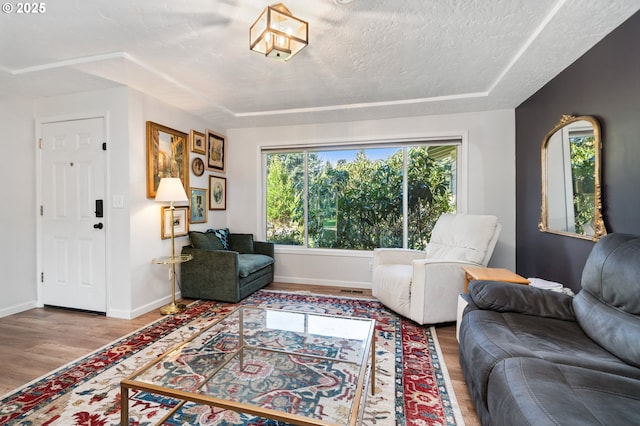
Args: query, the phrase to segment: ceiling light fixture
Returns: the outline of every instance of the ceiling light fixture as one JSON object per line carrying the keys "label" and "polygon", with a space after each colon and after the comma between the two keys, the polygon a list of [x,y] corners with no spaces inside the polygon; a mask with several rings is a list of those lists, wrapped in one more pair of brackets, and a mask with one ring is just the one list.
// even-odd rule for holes
{"label": "ceiling light fixture", "polygon": [[250,49],[271,58],[287,61],[305,47],[308,45],[308,23],[298,18],[294,17],[284,4],[280,3],[272,6],[267,6],[250,28]]}

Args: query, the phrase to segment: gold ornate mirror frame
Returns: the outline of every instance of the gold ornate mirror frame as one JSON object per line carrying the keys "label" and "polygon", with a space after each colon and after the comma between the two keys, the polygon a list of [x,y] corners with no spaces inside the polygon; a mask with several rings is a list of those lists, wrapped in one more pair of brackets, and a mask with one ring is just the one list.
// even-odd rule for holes
{"label": "gold ornate mirror frame", "polygon": [[561,120],[544,138],[541,151],[542,189],[541,215],[538,225],[540,231],[596,241],[607,233],[602,215],[601,186],[601,150],[602,146],[600,124],[594,116],[578,116],[564,115]]}

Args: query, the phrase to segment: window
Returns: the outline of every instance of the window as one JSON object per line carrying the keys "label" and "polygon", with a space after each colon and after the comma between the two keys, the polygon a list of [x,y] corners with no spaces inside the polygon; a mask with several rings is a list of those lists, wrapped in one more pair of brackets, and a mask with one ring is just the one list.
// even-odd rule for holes
{"label": "window", "polygon": [[404,247],[423,249],[428,241],[435,222],[442,212],[456,212],[457,178],[457,163],[460,141],[441,141],[433,143],[358,145],[276,150],[262,150],[266,167],[266,240],[279,244],[319,248],[370,250],[379,247]]}

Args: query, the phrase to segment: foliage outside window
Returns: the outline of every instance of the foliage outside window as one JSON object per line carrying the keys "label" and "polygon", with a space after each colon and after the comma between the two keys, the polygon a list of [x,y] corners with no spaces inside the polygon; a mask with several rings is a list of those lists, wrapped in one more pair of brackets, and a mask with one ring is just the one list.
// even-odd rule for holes
{"label": "foliage outside window", "polygon": [[418,145],[414,146],[387,146],[376,148],[299,150],[295,152],[266,152],[266,198],[267,240],[279,244],[304,246],[314,248],[327,248],[369,250],[379,247],[403,247],[406,234],[408,248],[423,249],[428,241],[435,222],[442,213],[456,211],[457,145]]}
{"label": "foliage outside window", "polygon": [[573,194],[575,221],[575,232],[579,234],[585,234],[585,227],[591,226],[595,215],[595,179],[594,175],[595,163],[595,137],[592,135],[583,137],[572,137],[569,144],[573,182]]}

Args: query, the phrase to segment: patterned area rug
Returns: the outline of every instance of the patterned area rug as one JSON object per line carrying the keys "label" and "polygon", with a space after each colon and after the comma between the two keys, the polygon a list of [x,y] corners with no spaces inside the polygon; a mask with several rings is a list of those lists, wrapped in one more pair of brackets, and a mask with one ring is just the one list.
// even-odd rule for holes
{"label": "patterned area rug", "polygon": [[[322,296],[261,290],[240,303],[247,305],[347,316],[372,318],[376,319],[376,394],[367,396],[363,425],[464,425],[440,352],[434,328],[422,327],[391,312],[374,300]],[[128,376],[154,358],[185,340],[196,332],[232,310],[237,305],[208,301],[199,301],[192,304],[181,314],[165,317],[97,351],[7,395],[0,399],[0,425],[118,425],[120,421],[120,379]],[[162,424],[171,425],[284,425],[285,423],[256,418],[251,416],[194,404],[185,404],[179,412]],[[149,425],[158,423],[176,404],[176,400],[143,392],[131,391],[130,396],[130,424],[135,425]]]}

